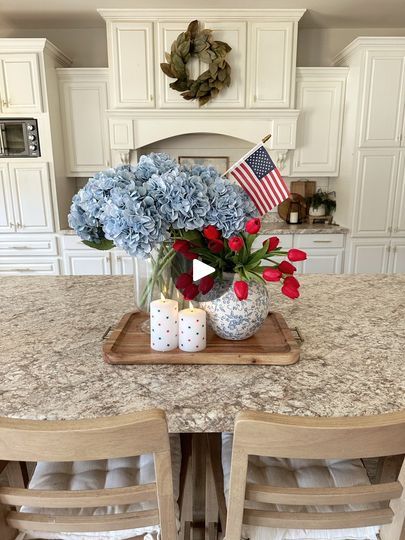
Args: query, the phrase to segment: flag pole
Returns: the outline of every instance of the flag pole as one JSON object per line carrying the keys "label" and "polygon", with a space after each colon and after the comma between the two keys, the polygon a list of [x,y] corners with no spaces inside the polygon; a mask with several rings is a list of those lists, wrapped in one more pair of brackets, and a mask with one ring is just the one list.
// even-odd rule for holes
{"label": "flag pole", "polygon": [[221,177],[224,177],[234,168],[241,162],[256,149],[262,144],[264,144],[270,139],[272,135],[268,134],[262,139],[260,143],[256,144],[251,150],[244,155],[235,163],[222,174]]}

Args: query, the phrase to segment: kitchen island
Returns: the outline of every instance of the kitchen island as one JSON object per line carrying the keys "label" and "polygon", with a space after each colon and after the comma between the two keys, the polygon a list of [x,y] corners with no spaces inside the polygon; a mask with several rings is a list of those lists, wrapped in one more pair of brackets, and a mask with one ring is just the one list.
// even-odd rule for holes
{"label": "kitchen island", "polygon": [[133,309],[133,278],[112,276],[2,277],[0,283],[0,416],[39,419],[75,419],[118,414],[156,407],[166,410],[171,432],[215,432],[232,430],[236,413],[242,409],[254,409],[293,415],[331,416],[348,415],[369,415],[405,409],[405,275],[307,275],[301,277],[301,298],[295,301],[282,297],[277,284],[270,288],[271,308],[282,313],[291,328],[297,327],[304,339],[300,362],[290,366],[140,366],[114,366],[103,363],[102,355],[103,337],[110,326],[116,324],[124,313]]}

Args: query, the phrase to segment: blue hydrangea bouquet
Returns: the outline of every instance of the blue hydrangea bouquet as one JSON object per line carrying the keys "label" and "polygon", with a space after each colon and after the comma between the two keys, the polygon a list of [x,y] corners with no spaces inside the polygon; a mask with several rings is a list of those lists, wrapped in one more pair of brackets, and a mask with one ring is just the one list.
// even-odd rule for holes
{"label": "blue hydrangea bouquet", "polygon": [[175,242],[181,240],[192,241],[211,225],[221,232],[222,238],[229,238],[245,228],[246,221],[258,215],[254,204],[241,187],[221,177],[216,168],[197,166],[190,168],[181,166],[166,154],[153,153],[141,157],[137,165],[123,165],[99,172],[74,196],[68,222],[85,244],[96,249],[106,250],[116,246],[135,258],[149,260],[152,268],[138,303],[140,309],[147,311],[151,300],[161,291],[169,297],[177,290],[173,285],[177,277],[185,271],[184,265],[186,260],[173,247]]}

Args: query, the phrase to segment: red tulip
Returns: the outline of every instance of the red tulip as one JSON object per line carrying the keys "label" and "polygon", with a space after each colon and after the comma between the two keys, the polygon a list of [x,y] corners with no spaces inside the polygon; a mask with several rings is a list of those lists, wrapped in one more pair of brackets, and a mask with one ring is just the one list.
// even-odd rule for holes
{"label": "red tulip", "polygon": [[199,293],[199,289],[197,285],[193,283],[192,283],[186,287],[183,292],[184,299],[190,301],[194,299],[198,294]]}
{"label": "red tulip", "polygon": [[231,250],[235,252],[238,252],[243,249],[244,245],[244,242],[242,238],[238,236],[233,236],[228,240],[228,244]]}
{"label": "red tulip", "polygon": [[234,284],[234,291],[236,295],[239,300],[246,300],[248,297],[248,284],[244,281],[236,281]]}
{"label": "red tulip", "polygon": [[203,235],[209,240],[215,240],[220,238],[221,237],[221,233],[216,227],[212,225],[207,225],[203,230]]}
{"label": "red tulip", "polygon": [[206,294],[211,290],[214,285],[215,281],[211,274],[207,276],[203,277],[199,282],[199,290],[202,294]]}
{"label": "red tulip", "polygon": [[281,281],[280,280],[282,276],[282,275],[281,271],[277,268],[275,268],[269,267],[264,270],[262,275],[265,280],[269,282]]}
{"label": "red tulip", "polygon": [[180,290],[184,289],[193,282],[192,276],[188,273],[181,273],[177,278],[175,282],[176,288]]}
{"label": "red tulip", "polygon": [[303,251],[298,249],[290,249],[288,252],[288,259],[293,262],[306,260],[307,259],[307,255],[306,252]]}
{"label": "red tulip", "polygon": [[209,250],[213,253],[216,254],[220,253],[224,248],[224,244],[223,240],[217,239],[211,239],[213,240],[209,240],[208,245]]}
{"label": "red tulip", "polygon": [[180,240],[176,240],[173,245],[173,249],[176,251],[184,254],[185,253],[190,250],[190,242],[186,241],[188,240],[178,239]]}
{"label": "red tulip", "polygon": [[182,253],[184,257],[188,259],[189,260],[193,260],[198,258],[198,254],[191,251],[187,251],[187,252]]}
{"label": "red tulip", "polygon": [[284,280],[284,286],[295,288],[297,288],[297,290],[300,286],[300,284],[298,280],[293,276],[287,276]]}
{"label": "red tulip", "polygon": [[281,292],[286,296],[292,299],[295,299],[299,297],[300,295],[299,291],[297,287],[294,287],[283,285],[282,289],[281,287]]}
{"label": "red tulip", "polygon": [[245,230],[250,234],[256,234],[260,231],[261,225],[261,220],[258,218],[252,218],[246,223]]}
{"label": "red tulip", "polygon": [[281,272],[287,274],[292,274],[296,271],[296,267],[287,261],[283,261],[279,264],[278,268],[280,271]]}
{"label": "red tulip", "polygon": [[[267,253],[274,251],[278,246],[280,241],[278,237],[274,236],[267,239],[269,240],[269,244],[268,248]],[[264,245],[266,241],[264,241],[263,244]]]}

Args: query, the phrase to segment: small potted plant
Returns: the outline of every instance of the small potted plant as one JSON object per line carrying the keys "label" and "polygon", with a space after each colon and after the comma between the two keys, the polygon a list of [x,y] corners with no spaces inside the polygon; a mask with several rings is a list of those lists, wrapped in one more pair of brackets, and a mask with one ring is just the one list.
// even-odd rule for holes
{"label": "small potted plant", "polygon": [[328,216],[332,215],[336,208],[335,193],[331,192],[329,193],[319,188],[312,196],[307,198],[307,204],[309,208],[309,215],[312,217],[321,217]]}

